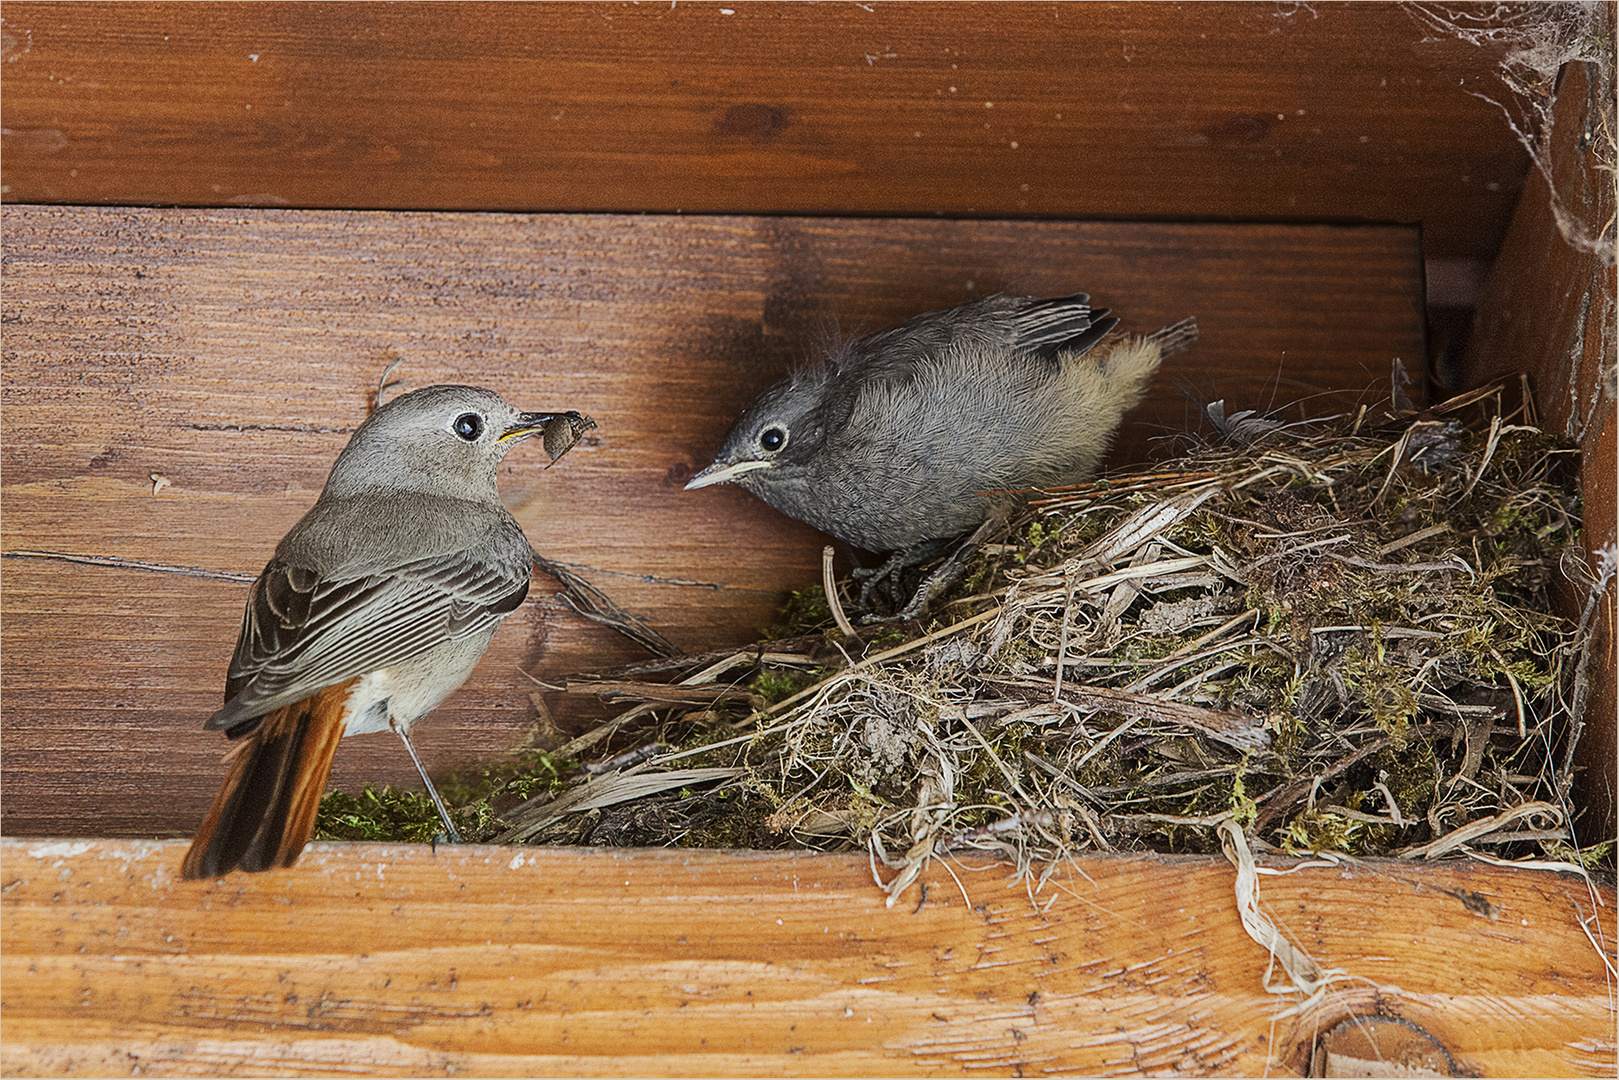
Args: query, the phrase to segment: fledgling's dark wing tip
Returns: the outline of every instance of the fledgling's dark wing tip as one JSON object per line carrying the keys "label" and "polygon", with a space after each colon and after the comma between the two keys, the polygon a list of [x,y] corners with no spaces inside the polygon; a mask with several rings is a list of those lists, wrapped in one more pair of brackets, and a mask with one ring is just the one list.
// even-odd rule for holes
{"label": "fledgling's dark wing tip", "polygon": [[1052,359],[1060,352],[1078,356],[1091,349],[1116,326],[1118,320],[1107,318],[1109,309],[1091,309],[1089,293],[1078,292],[1068,296],[1031,302],[1016,315],[1016,349],[1021,352],[1030,352]]}

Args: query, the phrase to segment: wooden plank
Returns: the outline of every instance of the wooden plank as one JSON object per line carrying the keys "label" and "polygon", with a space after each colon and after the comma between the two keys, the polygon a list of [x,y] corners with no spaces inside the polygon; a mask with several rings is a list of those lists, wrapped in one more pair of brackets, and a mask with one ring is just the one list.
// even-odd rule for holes
{"label": "wooden plank", "polygon": [[[281,535],[314,500],[331,462],[365,412],[387,355],[403,356],[410,385],[456,380],[492,386],[525,406],[581,408],[602,425],[552,470],[536,450],[507,458],[501,489],[533,542],[546,557],[590,567],[587,576],[689,650],[757,640],[786,590],[819,581],[820,536],[731,487],[685,493],[680,484],[711,455],[734,414],[832,328],[861,333],[998,288],[1057,295],[1085,287],[1139,331],[1196,313],[1203,339],[1169,366],[1124,435],[1121,458],[1145,456],[1154,437],[1184,430],[1191,392],[1259,406],[1328,391],[1312,407],[1351,403],[1400,356],[1421,367],[1420,263],[1415,230],[1393,227],[1162,225],[686,217],[470,215],[8,207],[4,211],[7,305],[5,381],[0,390],[0,545],[256,574]],[[246,594],[243,583],[6,556],[3,573],[4,827],[9,834],[178,835],[194,828],[218,782],[222,740],[198,727],[216,705]],[[635,647],[570,613],[540,579],[533,599],[506,623],[472,680],[415,737],[431,767],[441,769],[504,753],[533,727],[525,669],[548,681],[642,657]],[[338,757],[333,784],[415,781],[399,742],[387,735],[350,740]],[[551,708],[570,727],[605,713],[594,699],[552,694]]]}
{"label": "wooden plank", "polygon": [[1319,1004],[1283,1018],[1298,997],[1264,992],[1268,954],[1244,934],[1235,910],[1231,867],[1209,859],[1136,856],[1079,859],[1032,897],[1003,864],[935,865],[889,910],[863,857],[693,852],[314,844],[293,871],[204,882],[177,881],[179,842],[0,840],[0,973],[7,995],[0,1021],[0,1070],[7,1075],[335,1075],[767,1075],[1300,1074],[1314,1039],[1348,1018],[1376,1016],[1417,1025],[1446,1049],[1458,1075],[1613,1076],[1612,970],[1581,928],[1581,919],[1613,949],[1614,890],[1601,889],[1602,909],[1580,879],[1531,871],[1379,861],[1261,878],[1262,909],[1319,965],[1344,972]]}
{"label": "wooden plank", "polygon": [[[1594,100],[1612,97],[1612,84],[1593,89],[1586,64],[1568,64],[1558,90],[1551,133],[1546,150],[1560,206],[1554,210],[1551,186],[1543,173],[1533,172],[1477,311],[1465,371],[1467,387],[1527,372],[1547,427],[1582,446],[1581,479],[1585,519],[1582,537],[1592,569],[1619,540],[1619,403],[1615,397],[1614,373],[1618,360],[1619,271],[1615,269],[1613,225],[1616,199],[1611,170],[1612,144],[1604,151],[1590,142],[1588,132],[1610,122],[1594,114]],[[1592,838],[1614,835],[1619,782],[1619,706],[1619,617],[1616,613],[1616,585],[1610,584],[1596,616],[1593,681],[1576,781],[1580,805],[1590,808],[1583,833]],[[1585,595],[1581,586],[1565,613],[1577,618]],[[1560,211],[1574,241],[1566,240],[1558,228]],[[1610,35],[1615,13],[1606,7]]]}
{"label": "wooden plank", "polygon": [[[1498,247],[1526,172],[1526,156],[1489,100],[1509,98],[1494,74],[1498,53],[1433,31],[1398,5],[1106,4],[465,4],[81,4],[10,1],[3,16],[4,192],[7,201],[447,210],[464,209],[1324,220],[1423,222],[1430,255],[1487,261]],[[1489,20],[1494,5],[1461,5],[1466,18]]]}

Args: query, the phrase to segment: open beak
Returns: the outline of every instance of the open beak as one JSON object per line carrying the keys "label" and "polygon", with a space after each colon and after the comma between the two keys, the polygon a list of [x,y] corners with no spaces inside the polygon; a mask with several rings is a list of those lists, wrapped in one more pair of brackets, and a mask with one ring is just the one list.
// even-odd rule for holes
{"label": "open beak", "polygon": [[544,430],[546,426],[560,414],[552,412],[526,412],[520,414],[514,422],[500,436],[501,441],[520,439]]}
{"label": "open beak", "polygon": [[501,441],[518,440],[537,434],[541,435],[543,445],[552,465],[576,444],[586,431],[596,428],[597,424],[592,418],[574,411],[556,412],[523,412],[500,436]]}
{"label": "open beak", "polygon": [[694,475],[684,486],[684,490],[693,490],[713,485],[732,481],[742,474],[754,470],[771,467],[774,462],[754,459],[725,464],[714,463]]}

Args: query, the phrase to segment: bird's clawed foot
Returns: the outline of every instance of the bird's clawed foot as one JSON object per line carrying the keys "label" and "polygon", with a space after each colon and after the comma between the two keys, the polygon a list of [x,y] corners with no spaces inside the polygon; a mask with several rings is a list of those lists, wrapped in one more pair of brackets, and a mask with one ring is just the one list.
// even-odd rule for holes
{"label": "bird's clawed foot", "polygon": [[871,612],[871,601],[879,584],[886,582],[885,593],[897,603],[900,595],[900,576],[904,569],[925,562],[950,548],[948,540],[929,540],[895,553],[880,567],[873,570],[854,569],[853,577],[866,579],[858,603],[868,613],[860,619],[862,625],[902,622],[921,619],[926,613],[929,604],[959,581],[975,552],[990,536],[1006,524],[1007,518],[1005,512],[995,512],[924,577],[907,603],[895,614],[884,616]]}

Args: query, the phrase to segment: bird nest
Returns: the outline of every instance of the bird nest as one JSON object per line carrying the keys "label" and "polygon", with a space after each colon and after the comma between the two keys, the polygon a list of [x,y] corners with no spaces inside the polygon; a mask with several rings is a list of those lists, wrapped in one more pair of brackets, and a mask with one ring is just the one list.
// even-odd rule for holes
{"label": "bird nest", "polygon": [[[1431,858],[1467,850],[1503,858],[1611,862],[1608,846],[1580,848],[1569,786],[1588,680],[1591,605],[1575,620],[1552,613],[1593,584],[1582,579],[1575,452],[1514,414],[1502,416],[1498,394],[1371,427],[1366,420],[1299,426],[1210,410],[1221,438],[1166,464],[1041,496],[976,549],[960,582],[934,602],[928,623],[853,627],[845,615],[847,584],[792,594],[781,633],[748,648],[663,658],[563,684],[621,707],[618,716],[565,745],[451,779],[444,791],[470,840],[500,843],[866,850],[893,896],[934,856],[969,852],[1002,854],[1034,872],[1082,851],[1214,852],[1232,822],[1260,849]],[[360,796],[330,795],[320,818],[326,837],[428,839],[437,827],[425,798],[371,788]]]}

